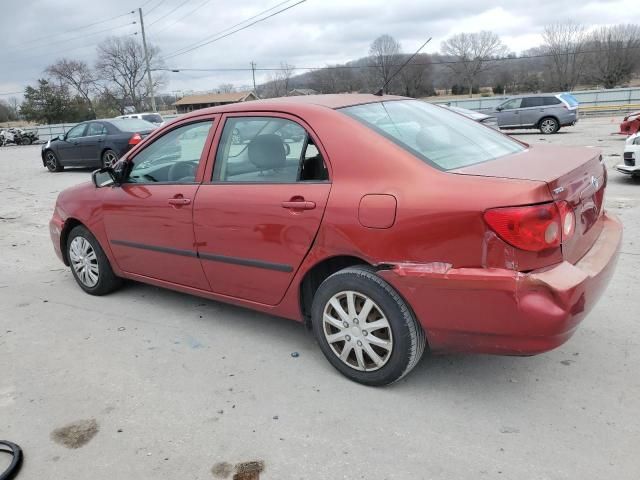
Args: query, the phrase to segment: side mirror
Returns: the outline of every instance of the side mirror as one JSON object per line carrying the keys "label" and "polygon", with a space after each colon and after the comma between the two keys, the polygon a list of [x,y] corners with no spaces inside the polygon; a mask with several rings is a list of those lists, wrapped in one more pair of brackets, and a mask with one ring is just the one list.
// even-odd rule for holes
{"label": "side mirror", "polygon": [[502,111],[503,109],[503,107],[502,106],[498,106],[494,109],[496,109],[496,111]]}
{"label": "side mirror", "polygon": [[92,181],[97,188],[119,184],[116,172],[110,167],[103,167],[103,168],[96,170],[92,172]]}
{"label": "side mirror", "polygon": [[61,134],[56,138],[61,141],[65,141],[66,134],[65,136],[65,134]]}

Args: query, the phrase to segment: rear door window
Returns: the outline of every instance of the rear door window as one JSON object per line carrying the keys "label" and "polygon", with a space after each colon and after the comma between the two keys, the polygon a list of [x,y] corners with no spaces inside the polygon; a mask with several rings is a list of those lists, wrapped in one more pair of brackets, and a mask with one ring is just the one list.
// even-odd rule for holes
{"label": "rear door window", "polygon": [[521,107],[522,108],[539,107],[544,105],[544,97],[527,97],[523,99]]}
{"label": "rear door window", "polygon": [[89,124],[87,131],[86,136],[99,136],[104,135],[107,133],[106,129],[102,123],[94,122],[93,122]]}

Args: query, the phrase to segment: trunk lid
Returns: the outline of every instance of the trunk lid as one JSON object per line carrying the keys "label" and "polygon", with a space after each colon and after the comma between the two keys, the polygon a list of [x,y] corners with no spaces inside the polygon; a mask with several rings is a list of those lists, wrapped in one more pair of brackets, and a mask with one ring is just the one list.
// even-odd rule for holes
{"label": "trunk lid", "polygon": [[574,235],[562,244],[563,259],[575,264],[591,247],[598,237],[603,227],[602,219],[604,196],[607,179],[606,169],[602,163],[600,150],[584,147],[567,147],[535,146],[516,154],[450,171],[456,174],[540,181],[548,185],[551,200],[568,202],[574,210],[576,222]]}

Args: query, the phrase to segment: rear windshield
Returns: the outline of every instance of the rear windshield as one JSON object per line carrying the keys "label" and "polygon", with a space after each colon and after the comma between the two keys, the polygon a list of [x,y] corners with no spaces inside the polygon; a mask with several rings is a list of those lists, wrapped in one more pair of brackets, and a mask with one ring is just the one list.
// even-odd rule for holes
{"label": "rear windshield", "polygon": [[163,121],[162,117],[158,114],[144,114],[143,116],[142,114],[142,119],[148,122],[157,123],[162,123]]}
{"label": "rear windshield", "polygon": [[123,119],[114,119],[110,121],[117,129],[123,132],[134,132],[149,131],[157,128],[155,125],[144,120],[137,119],[133,118],[127,118]]}
{"label": "rear windshield", "polygon": [[401,100],[372,103],[343,108],[339,110],[359,121],[376,132],[392,141],[425,162],[442,170],[450,170],[483,162],[525,150],[523,145],[496,131],[446,109],[417,100]]}
{"label": "rear windshield", "polygon": [[577,107],[579,104],[578,100],[572,95],[568,93],[563,93],[559,95],[558,95],[561,99],[565,101],[570,107]]}

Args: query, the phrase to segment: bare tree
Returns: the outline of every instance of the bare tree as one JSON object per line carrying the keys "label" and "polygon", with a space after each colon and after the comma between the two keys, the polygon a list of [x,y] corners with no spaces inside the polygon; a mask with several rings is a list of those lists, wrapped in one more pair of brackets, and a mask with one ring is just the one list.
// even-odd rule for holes
{"label": "bare tree", "polygon": [[545,27],[543,34],[544,47],[549,58],[548,62],[551,85],[551,89],[564,90],[573,90],[582,76],[586,57],[582,52],[588,37],[584,26],[573,23],[555,23]]}
{"label": "bare tree", "polygon": [[430,84],[427,90],[425,87],[426,81],[430,74],[431,66],[431,61],[428,55],[423,54],[415,57],[401,70],[398,76],[403,95],[410,97],[417,97],[429,92],[432,89]]}
{"label": "bare tree", "polygon": [[97,91],[96,78],[94,73],[86,62],[63,58],[48,66],[44,71],[56,80],[61,84],[66,85],[71,91],[75,91],[80,97],[86,101],[90,109],[94,111],[92,99],[92,95]]}
{"label": "bare tree", "polygon": [[227,83],[219,85],[218,90],[221,93],[231,93],[235,91],[235,88],[233,84],[229,83]]}
{"label": "bare tree", "polygon": [[455,63],[448,64],[452,71],[462,78],[462,79],[468,87],[470,96],[472,97],[473,85],[479,75],[492,67],[493,65],[492,59],[499,56],[504,56],[507,52],[507,48],[495,33],[488,31],[483,31],[475,33],[463,33],[457,34],[442,42],[441,49],[443,54],[455,58]]}
{"label": "bare tree", "polygon": [[282,97],[287,95],[290,89],[291,83],[291,79],[296,67],[285,62],[280,64],[280,69],[274,74],[269,75],[267,83],[263,86],[263,90],[261,96],[265,98]]}
{"label": "bare tree", "polygon": [[[104,80],[103,92],[107,91],[113,96],[121,100],[121,111],[129,102],[138,111],[143,110],[150,93],[148,84],[146,80],[146,68],[144,51],[140,43],[130,37],[110,37],[98,45],[97,52],[98,56],[96,64],[96,71],[100,78]],[[159,49],[150,44],[148,49],[151,63],[151,70],[162,66],[159,60]],[[153,89],[156,90],[162,83],[162,78],[155,72]]]}
{"label": "bare tree", "polygon": [[370,46],[369,53],[370,62],[374,75],[374,82],[377,83],[377,89],[387,84],[396,71],[400,62],[401,45],[397,40],[388,34],[384,34],[375,39]]}
{"label": "bare tree", "polygon": [[605,26],[593,31],[589,36],[586,48],[588,51],[586,63],[587,76],[595,83],[603,85],[607,88],[612,88],[630,79],[640,63],[640,26],[632,24],[622,24],[611,26]]}

